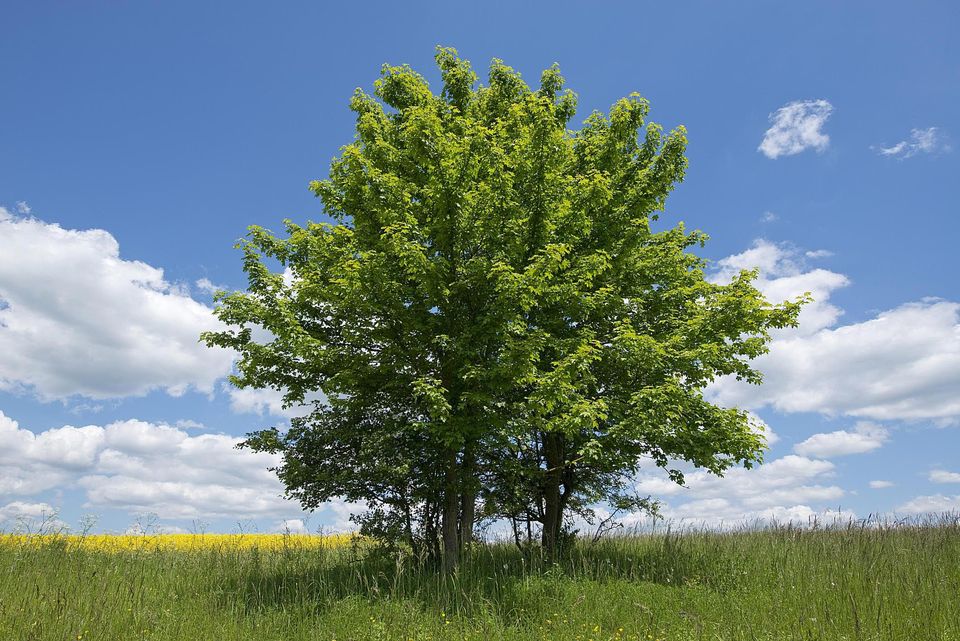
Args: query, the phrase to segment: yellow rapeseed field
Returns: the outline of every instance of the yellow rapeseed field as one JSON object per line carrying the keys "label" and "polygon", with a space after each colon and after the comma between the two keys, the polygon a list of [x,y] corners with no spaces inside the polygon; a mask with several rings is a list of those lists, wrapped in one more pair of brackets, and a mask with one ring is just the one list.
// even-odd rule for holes
{"label": "yellow rapeseed field", "polygon": [[301,549],[336,548],[349,545],[357,535],[348,534],[313,535],[309,534],[246,534],[168,534],[122,535],[97,534],[91,535],[34,534],[22,535],[12,534],[0,535],[0,546],[17,547],[29,547],[56,544],[87,550],[107,552],[148,551],[160,551],[175,550],[179,551],[250,550],[255,548],[264,551],[272,551],[288,549]]}

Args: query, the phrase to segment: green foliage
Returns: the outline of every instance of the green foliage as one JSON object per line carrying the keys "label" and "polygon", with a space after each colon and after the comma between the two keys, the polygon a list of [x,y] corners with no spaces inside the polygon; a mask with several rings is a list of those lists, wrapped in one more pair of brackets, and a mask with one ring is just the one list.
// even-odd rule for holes
{"label": "green foliage", "polygon": [[[328,400],[286,432],[267,430],[249,436],[246,446],[284,455],[278,472],[291,495],[311,508],[336,495],[370,504],[377,531],[405,532],[409,543],[439,552],[441,535],[448,550],[455,528],[469,532],[477,518],[504,518],[542,531],[544,545],[552,549],[567,517],[601,500],[623,500],[626,481],[644,459],[666,468],[678,459],[720,474],[731,465],[759,462],[765,444],[742,410],[712,406],[702,395],[703,387],[722,374],[760,382],[749,361],[765,351],[771,329],[794,325],[802,300],[771,305],[751,283],[756,274],[744,272],[726,285],[705,278],[706,262],[690,251],[707,241],[703,232],[656,226],[668,194],[686,173],[685,128],[669,131],[646,121],[650,105],[636,93],[618,101],[607,114],[593,112],[579,131],[567,129],[577,104],[556,66],[546,70],[536,91],[499,60],[492,61],[485,86],[453,49],[438,48],[436,58],[443,84],[438,96],[412,68],[384,66],[372,96],[358,89],[349,103],[356,116],[356,136],[332,163],[328,178],[309,185],[335,224],[286,222],[283,235],[254,226],[241,244],[249,291],[222,295],[216,313],[231,329],[204,334],[207,344],[233,348],[240,354],[235,386],[282,389],[289,405],[321,390]],[[271,260],[287,271],[270,271]]]}

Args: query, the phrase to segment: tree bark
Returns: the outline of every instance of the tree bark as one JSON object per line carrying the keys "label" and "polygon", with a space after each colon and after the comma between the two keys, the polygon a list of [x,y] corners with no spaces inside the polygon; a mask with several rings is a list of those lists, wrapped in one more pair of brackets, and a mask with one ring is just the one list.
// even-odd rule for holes
{"label": "tree bark", "polygon": [[452,574],[458,565],[459,559],[459,543],[458,520],[460,504],[460,496],[458,478],[457,453],[451,450],[447,457],[444,484],[444,500],[441,521],[441,531],[443,550],[443,569],[445,574]]}
{"label": "tree bark", "polygon": [[460,523],[460,538],[461,550],[469,546],[473,539],[473,528],[475,517],[476,491],[472,488],[464,490],[461,498]]}
{"label": "tree bark", "polygon": [[404,535],[414,554],[416,556],[418,552],[412,526],[412,516],[409,502],[405,497],[402,502],[404,521]]}
{"label": "tree bark", "polygon": [[468,444],[465,448],[461,470],[461,484],[460,527],[460,535],[459,539],[461,552],[472,542],[477,490],[477,484],[473,476],[475,469],[475,464],[472,446]]}
{"label": "tree bark", "polygon": [[441,556],[436,518],[437,511],[440,507],[439,502],[428,500],[424,502],[421,512],[424,533],[423,544],[423,550],[430,562],[439,561]]}
{"label": "tree bark", "polygon": [[543,437],[544,447],[544,454],[547,468],[545,474],[543,487],[544,499],[544,517],[541,544],[546,556],[551,559],[556,556],[558,540],[562,523],[562,509],[560,485],[563,468],[562,436],[554,433],[544,433]]}
{"label": "tree bark", "polygon": [[518,550],[522,553],[524,550],[521,541],[520,533],[516,517],[511,517],[511,522],[514,538],[515,544]]}

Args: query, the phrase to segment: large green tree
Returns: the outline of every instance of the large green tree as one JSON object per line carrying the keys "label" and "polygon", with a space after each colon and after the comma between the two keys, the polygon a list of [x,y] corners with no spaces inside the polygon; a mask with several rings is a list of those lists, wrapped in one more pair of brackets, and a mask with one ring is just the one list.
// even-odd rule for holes
{"label": "large green tree", "polygon": [[751,283],[756,274],[745,271],[726,285],[705,278],[705,261],[689,250],[704,244],[706,235],[656,222],[668,194],[686,172],[685,131],[646,123],[648,103],[635,93],[617,102],[608,114],[592,113],[579,131],[567,128],[577,105],[556,67],[546,70],[536,91],[499,60],[492,61],[486,85],[452,49],[437,48],[442,90],[434,95],[425,79],[408,67],[385,66],[372,94],[355,92],[356,137],[332,163],[328,178],[310,184],[333,223],[286,224],[283,236],[253,226],[242,246],[249,290],[220,296],[217,315],[229,328],[202,336],[207,343],[239,351],[235,386],[281,389],[291,405],[320,390],[327,398],[287,431],[270,428],[250,435],[245,446],[284,455],[277,470],[290,494],[310,509],[335,496],[366,502],[371,510],[359,521],[368,532],[405,540],[439,557],[453,569],[479,518],[518,518],[537,525],[544,548],[553,554],[566,517],[598,500],[622,501],[641,460],[667,467],[681,459],[719,474],[732,465],[759,462],[765,444],[744,411],[713,406],[701,394],[707,383],[724,374],[759,383],[749,361],[766,350],[770,330],[794,324],[801,301],[770,304]]}

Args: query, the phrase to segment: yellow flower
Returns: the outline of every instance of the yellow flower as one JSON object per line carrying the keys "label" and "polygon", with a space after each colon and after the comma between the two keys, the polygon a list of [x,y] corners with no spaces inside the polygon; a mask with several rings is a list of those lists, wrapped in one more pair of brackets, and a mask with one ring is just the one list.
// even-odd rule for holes
{"label": "yellow flower", "polygon": [[286,550],[308,550],[348,546],[357,536],[353,534],[320,535],[298,534],[174,534],[118,535],[98,534],[91,535],[0,535],[0,546],[14,547],[27,546],[38,546],[45,543],[62,542],[71,548],[108,553],[137,552],[157,552],[169,550],[194,552],[200,551],[251,550],[269,551]]}

